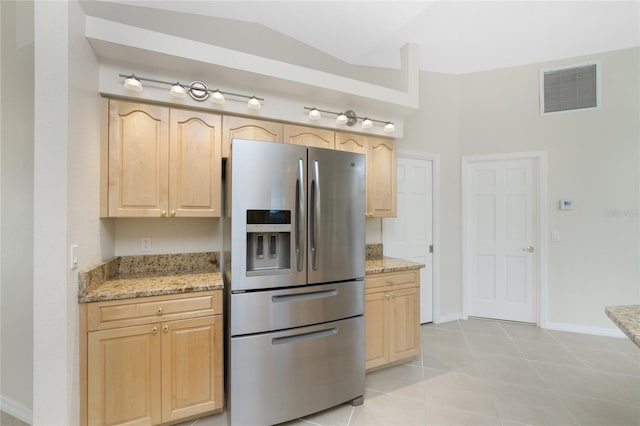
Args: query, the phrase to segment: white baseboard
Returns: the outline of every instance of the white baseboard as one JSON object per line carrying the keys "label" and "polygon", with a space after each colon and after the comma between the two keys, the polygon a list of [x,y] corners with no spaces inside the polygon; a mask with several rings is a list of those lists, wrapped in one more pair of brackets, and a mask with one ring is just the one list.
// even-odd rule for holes
{"label": "white baseboard", "polygon": [[434,318],[434,323],[437,324],[455,321],[463,318],[461,313],[449,313],[451,314],[441,315],[437,318]]}
{"label": "white baseboard", "polygon": [[562,331],[586,334],[603,336],[614,337],[626,337],[624,333],[620,330],[616,328],[607,328],[586,326],[567,323],[546,322],[542,328],[551,330]]}
{"label": "white baseboard", "polygon": [[32,409],[30,409],[12,399],[0,395],[0,410],[30,425],[33,424],[33,413]]}

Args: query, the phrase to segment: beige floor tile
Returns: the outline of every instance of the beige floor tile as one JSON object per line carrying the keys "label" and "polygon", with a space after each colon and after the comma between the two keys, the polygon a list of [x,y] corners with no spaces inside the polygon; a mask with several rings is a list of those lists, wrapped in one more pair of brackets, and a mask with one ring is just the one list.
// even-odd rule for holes
{"label": "beige floor tile", "polygon": [[458,350],[467,349],[467,341],[463,333],[446,329],[428,328],[421,328],[421,341],[424,348],[434,347]]}
{"label": "beige floor tile", "polygon": [[590,368],[575,367],[556,364],[533,361],[531,363],[540,376],[542,380],[549,388],[563,393],[594,398],[607,400],[617,402],[620,398],[617,392],[606,381]]}
{"label": "beige floor tile", "polygon": [[470,350],[472,355],[479,354],[487,354],[503,356],[520,357],[522,359],[523,355],[521,352],[514,344],[512,340],[508,337],[495,336],[491,335],[471,334],[467,334],[466,336]]}
{"label": "beige floor tile", "polygon": [[28,426],[28,424],[2,411],[0,411],[0,425],[3,426]]}
{"label": "beige floor tile", "polygon": [[194,426],[227,426],[227,418],[228,412],[225,410],[224,412],[217,414],[201,418],[191,423]]}
{"label": "beige floor tile", "polygon": [[462,330],[460,323],[462,322],[461,320],[457,320],[455,321],[451,321],[443,323],[427,325],[435,328],[447,330],[452,331],[457,331],[461,332]]}
{"label": "beige floor tile", "polygon": [[309,416],[305,416],[302,420],[303,420],[324,426],[347,426],[354,410],[353,406],[349,404],[343,404],[338,406]]}
{"label": "beige floor tile", "polygon": [[615,374],[596,371],[595,373],[605,381],[617,394],[619,398],[617,402],[639,406],[640,406],[640,378],[638,377]]}
{"label": "beige floor tile", "polygon": [[401,426],[426,425],[426,409],[423,402],[402,397],[392,394],[386,394],[371,400],[365,399],[364,404],[354,409],[349,426]]}
{"label": "beige floor tile", "polygon": [[423,347],[423,367],[448,371],[452,371],[464,374],[479,376],[480,374],[475,361],[470,351],[466,349],[458,350],[449,349],[427,344]]}
{"label": "beige floor tile", "polygon": [[414,366],[412,365],[403,364],[391,367],[378,371],[370,373],[366,375],[365,386],[366,388],[387,393],[418,382],[423,379],[423,372],[421,367]]}
{"label": "beige floor tile", "polygon": [[550,343],[559,343],[549,332],[534,325],[505,322],[499,322],[500,325],[511,338],[531,340]]}
{"label": "beige floor tile", "polygon": [[561,425],[566,426],[578,424],[573,416],[560,400],[552,393],[547,390],[537,388],[511,384],[504,382],[488,381],[488,387],[491,391],[493,400],[501,418],[531,425]]}
{"label": "beige floor tile", "polygon": [[610,373],[621,374],[640,377],[640,361],[634,359],[623,353],[603,350],[575,347],[571,346],[567,348],[574,353],[580,360],[590,367],[596,370]]}
{"label": "beige floor tile", "polygon": [[627,337],[621,338],[607,337],[603,337],[604,341],[610,346],[619,351],[625,353],[634,357],[640,356],[640,348],[631,341]]}
{"label": "beige floor tile", "polygon": [[468,412],[463,411],[444,406],[438,407],[427,407],[427,419],[426,426],[433,426],[453,425],[458,426],[501,426],[502,424],[499,418],[487,416],[481,414]]}
{"label": "beige floor tile", "polygon": [[527,359],[531,360],[556,363],[581,367],[587,366],[572,353],[562,345],[535,341],[514,339],[515,344],[522,352]]}
{"label": "beige floor tile", "polygon": [[608,343],[600,336],[577,333],[550,330],[547,332],[562,344],[568,346],[573,346],[604,350],[613,350]]}
{"label": "beige floor tile", "polygon": [[492,355],[474,355],[479,370],[483,375],[489,379],[503,381],[511,383],[537,387],[542,388],[548,388],[540,378],[535,369],[531,366],[530,361],[523,358],[508,357]]}
{"label": "beige floor tile", "polygon": [[477,334],[499,336],[504,337],[508,335],[506,333],[497,321],[493,320],[488,320],[471,318],[465,321],[461,321],[461,328],[465,334]]}
{"label": "beige floor tile", "polygon": [[608,401],[569,395],[558,394],[558,397],[563,401],[580,424],[584,426],[636,426],[640,425],[640,407],[621,404]]}

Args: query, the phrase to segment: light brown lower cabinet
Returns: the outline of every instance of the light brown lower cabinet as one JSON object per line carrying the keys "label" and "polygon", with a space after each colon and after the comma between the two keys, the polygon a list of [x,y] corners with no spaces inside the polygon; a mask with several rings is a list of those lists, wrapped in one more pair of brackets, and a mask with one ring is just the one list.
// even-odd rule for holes
{"label": "light brown lower cabinet", "polygon": [[223,406],[223,328],[221,291],[171,296],[163,296],[86,304],[85,320],[88,325],[86,343],[86,414],[84,423],[91,425],[154,425],[174,421],[221,410]]}
{"label": "light brown lower cabinet", "polygon": [[368,275],[365,279],[365,310],[366,332],[366,356],[365,367],[368,371],[390,365],[417,355],[420,351],[419,312],[419,270]]}

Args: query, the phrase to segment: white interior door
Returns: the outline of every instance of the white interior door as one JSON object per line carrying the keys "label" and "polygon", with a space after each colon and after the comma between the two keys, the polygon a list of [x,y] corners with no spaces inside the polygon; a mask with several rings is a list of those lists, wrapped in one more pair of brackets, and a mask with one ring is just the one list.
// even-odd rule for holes
{"label": "white interior door", "polygon": [[429,249],[433,242],[433,223],[432,219],[433,199],[433,161],[426,159],[405,158],[399,154],[397,161],[397,218],[383,218],[383,248],[385,256],[401,258],[425,264],[427,267],[420,269],[420,322],[424,323],[433,321],[432,299],[433,291],[433,256]]}
{"label": "white interior door", "polygon": [[535,323],[537,310],[536,271],[537,254],[535,250],[537,222],[537,180],[534,159],[510,159],[470,163],[466,175],[466,205],[468,251],[469,315],[483,317]]}

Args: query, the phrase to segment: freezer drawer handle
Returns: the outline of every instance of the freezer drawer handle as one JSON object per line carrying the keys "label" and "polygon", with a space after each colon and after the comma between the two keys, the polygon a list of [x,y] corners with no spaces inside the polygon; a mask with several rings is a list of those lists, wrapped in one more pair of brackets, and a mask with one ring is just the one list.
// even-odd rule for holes
{"label": "freezer drawer handle", "polygon": [[331,290],[326,290],[299,294],[289,295],[280,295],[272,296],[272,303],[286,302],[304,301],[323,298],[337,296],[338,292],[336,288]]}
{"label": "freezer drawer handle", "polygon": [[334,327],[334,328],[317,331],[314,332],[304,333],[292,336],[273,338],[271,343],[274,345],[286,344],[290,344],[297,343],[302,341],[315,339],[329,336],[337,334],[339,332],[338,327]]}

